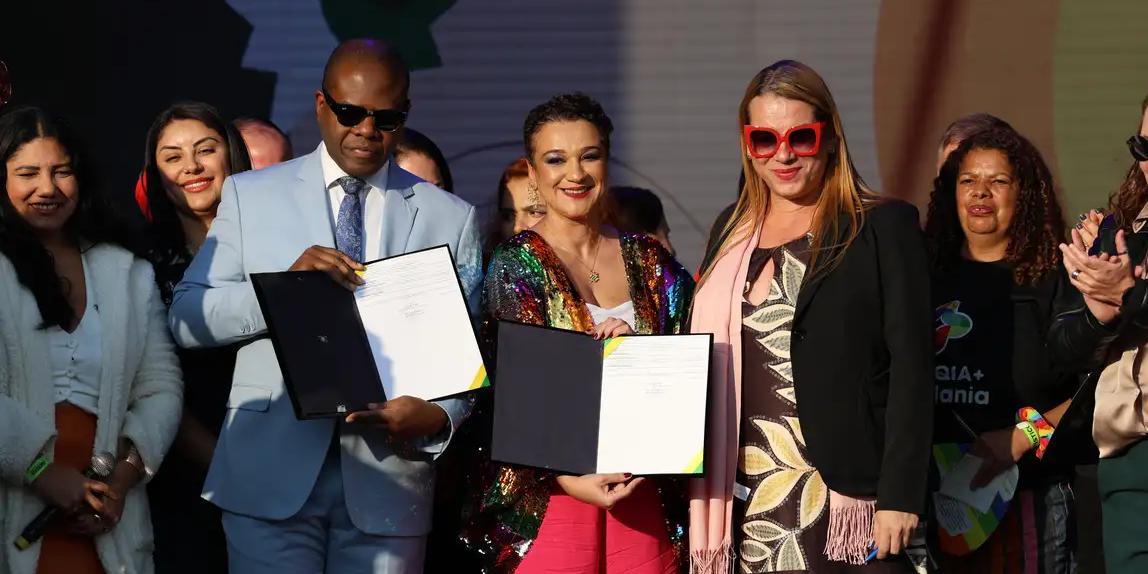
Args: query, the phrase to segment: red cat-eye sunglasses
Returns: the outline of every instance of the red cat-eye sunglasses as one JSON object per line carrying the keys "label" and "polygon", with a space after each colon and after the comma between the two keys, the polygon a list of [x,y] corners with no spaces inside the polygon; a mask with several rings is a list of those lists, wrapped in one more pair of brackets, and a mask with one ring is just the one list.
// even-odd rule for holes
{"label": "red cat-eye sunglasses", "polygon": [[793,154],[799,157],[814,156],[819,152],[823,122],[816,122],[791,127],[783,134],[771,128],[744,125],[743,136],[747,151],[751,157],[758,159],[767,159],[773,157],[784,143],[789,147]]}

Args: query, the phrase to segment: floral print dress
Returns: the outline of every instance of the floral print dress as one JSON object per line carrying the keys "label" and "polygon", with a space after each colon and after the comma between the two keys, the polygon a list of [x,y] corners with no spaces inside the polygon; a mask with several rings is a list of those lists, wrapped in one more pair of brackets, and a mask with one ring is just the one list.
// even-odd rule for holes
{"label": "floral print dress", "polygon": [[860,567],[828,560],[823,553],[828,531],[828,488],[807,453],[798,412],[790,349],[791,332],[797,300],[808,262],[809,242],[807,236],[778,247],[755,249],[749,267],[750,286],[756,280],[769,261],[773,260],[773,274],[766,299],[756,306],[743,299],[742,339],[743,371],[739,456],[734,505],[735,539],[738,557],[735,571],[746,574],[783,572],[846,573],[903,572],[902,565],[878,561]]}

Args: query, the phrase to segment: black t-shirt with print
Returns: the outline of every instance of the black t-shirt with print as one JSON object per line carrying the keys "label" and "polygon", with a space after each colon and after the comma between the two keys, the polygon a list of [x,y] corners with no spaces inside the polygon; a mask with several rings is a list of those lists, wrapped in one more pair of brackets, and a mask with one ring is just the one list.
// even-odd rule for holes
{"label": "black t-shirt with print", "polygon": [[1019,326],[1014,313],[1011,270],[1002,265],[962,261],[954,271],[936,279],[933,286],[934,315],[935,385],[934,401],[937,407],[934,442],[970,442],[972,437],[956,417],[977,433],[1013,425],[1018,402],[1013,384],[1012,362],[1015,330],[1029,331],[1029,336],[1037,336],[1036,330],[1021,317]]}
{"label": "black t-shirt with print", "polygon": [[[1074,375],[1052,371],[1046,352],[1047,331],[1051,320],[1051,303],[1058,287],[1055,273],[1035,287],[1014,285],[1009,265],[961,260],[951,271],[933,277],[935,368],[935,411],[934,443],[973,442],[975,434],[1012,427],[1019,407],[1032,406],[1043,412],[1070,397],[1077,384]],[[1064,476],[1065,470],[1040,464],[1029,454],[1021,461],[1022,483]]]}

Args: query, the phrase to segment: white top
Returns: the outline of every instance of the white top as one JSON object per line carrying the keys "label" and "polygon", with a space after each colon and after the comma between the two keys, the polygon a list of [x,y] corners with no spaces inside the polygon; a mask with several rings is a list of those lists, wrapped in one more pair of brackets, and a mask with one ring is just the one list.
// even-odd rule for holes
{"label": "white top", "polygon": [[636,330],[636,321],[635,312],[632,299],[610,309],[606,309],[587,303],[586,305],[591,314],[592,319],[595,325],[600,324],[609,318],[616,318],[626,322],[632,329]]}
{"label": "white top", "polygon": [[89,263],[85,254],[82,258],[86,288],[86,307],[79,323],[73,332],[69,333],[58,326],[53,326],[46,330],[48,335],[50,363],[55,392],[54,399],[56,403],[68,402],[90,413],[98,415],[98,405],[102,359],[102,338],[98,306],[88,270]]}
{"label": "white top", "polygon": [[[364,179],[369,185],[365,193],[363,231],[363,244],[365,261],[369,262],[381,258],[384,238],[382,230],[383,215],[385,204],[385,194],[389,164],[389,159],[379,171]],[[342,201],[347,194],[337,181],[348,174],[340,168],[327,151],[324,144],[320,142],[319,149],[322,173],[328,194],[332,218],[332,230],[334,231]]]}

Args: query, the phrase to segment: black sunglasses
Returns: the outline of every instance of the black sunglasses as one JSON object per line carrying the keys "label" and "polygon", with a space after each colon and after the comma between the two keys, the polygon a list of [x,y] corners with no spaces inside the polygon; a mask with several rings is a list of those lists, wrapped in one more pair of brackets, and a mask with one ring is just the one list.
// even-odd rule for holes
{"label": "black sunglasses", "polygon": [[1148,161],[1148,137],[1141,135],[1134,135],[1127,140],[1127,144],[1132,155],[1137,161],[1141,162]]}
{"label": "black sunglasses", "polygon": [[382,109],[370,111],[363,107],[349,104],[340,103],[334,100],[324,87],[320,89],[327,105],[332,111],[340,124],[346,127],[353,127],[359,124],[368,117],[373,117],[376,130],[383,132],[393,132],[403,125],[407,116],[406,111],[391,109]]}

